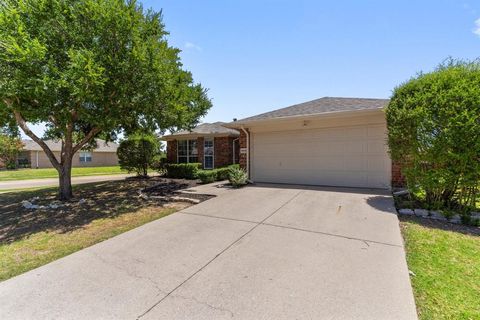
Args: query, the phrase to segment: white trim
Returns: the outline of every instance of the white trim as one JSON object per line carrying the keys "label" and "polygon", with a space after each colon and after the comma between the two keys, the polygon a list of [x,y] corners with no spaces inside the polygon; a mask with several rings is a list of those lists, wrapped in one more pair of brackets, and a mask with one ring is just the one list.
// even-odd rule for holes
{"label": "white trim", "polygon": [[[214,138],[205,138],[204,141],[203,148],[203,152],[204,158],[203,165],[204,169],[214,169],[215,167],[215,162],[214,164],[215,158],[215,142]],[[205,142],[207,141],[211,141],[212,143],[212,145],[213,153],[211,157],[212,157],[212,167],[207,168],[206,166],[206,162],[205,160],[207,156],[205,152]]]}
{"label": "white trim", "polygon": [[[89,151],[80,151],[79,154],[79,162],[82,163],[91,163],[93,160],[93,152]],[[90,159],[88,162],[87,158],[91,158]],[[81,159],[83,158],[83,160]],[[82,156],[83,154],[83,157]]]}
{"label": "white trim", "polygon": [[[186,156],[182,156],[182,157],[186,157],[187,161],[186,163],[194,163],[189,161],[191,157],[195,157],[197,158],[197,162],[199,161],[198,156],[198,140],[196,139],[178,139],[177,141],[176,139],[177,147],[177,159],[176,163],[180,163],[179,160],[179,142],[182,141],[186,141],[187,143],[187,152]],[[197,145],[197,155],[195,156],[191,156],[190,153],[190,141],[196,141]]]}

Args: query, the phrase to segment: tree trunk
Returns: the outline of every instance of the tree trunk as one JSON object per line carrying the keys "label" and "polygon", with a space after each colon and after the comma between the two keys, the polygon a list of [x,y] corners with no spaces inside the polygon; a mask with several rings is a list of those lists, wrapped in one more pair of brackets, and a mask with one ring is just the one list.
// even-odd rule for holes
{"label": "tree trunk", "polygon": [[59,196],[60,200],[68,200],[72,198],[73,196],[71,181],[72,156],[68,158],[70,159],[64,159],[66,160],[58,171],[59,175]]}

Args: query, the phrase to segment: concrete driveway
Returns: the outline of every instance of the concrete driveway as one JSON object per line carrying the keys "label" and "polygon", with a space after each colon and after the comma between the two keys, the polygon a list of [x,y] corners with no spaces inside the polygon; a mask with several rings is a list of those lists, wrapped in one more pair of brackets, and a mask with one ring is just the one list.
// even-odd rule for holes
{"label": "concrete driveway", "polygon": [[417,319],[398,222],[390,196],[370,190],[263,185],[256,185],[237,190],[219,189],[219,196],[86,249],[0,284],[0,319],[7,319],[100,319],[376,319]]}

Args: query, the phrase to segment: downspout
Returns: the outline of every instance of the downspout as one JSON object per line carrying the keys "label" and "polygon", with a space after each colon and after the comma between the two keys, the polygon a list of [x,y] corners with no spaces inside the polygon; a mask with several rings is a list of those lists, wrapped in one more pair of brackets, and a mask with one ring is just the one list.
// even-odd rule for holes
{"label": "downspout", "polygon": [[36,169],[40,168],[39,167],[39,152],[37,149],[36,154]]}
{"label": "downspout", "polygon": [[242,125],[241,127],[242,131],[246,134],[246,145],[247,143],[246,150],[247,150],[246,155],[246,163],[247,175],[250,180],[250,174],[249,157],[249,132],[245,130],[245,129]]}

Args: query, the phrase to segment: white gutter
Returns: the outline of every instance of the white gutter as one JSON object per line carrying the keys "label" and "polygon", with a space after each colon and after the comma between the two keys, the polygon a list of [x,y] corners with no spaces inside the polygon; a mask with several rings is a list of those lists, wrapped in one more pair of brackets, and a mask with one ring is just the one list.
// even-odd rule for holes
{"label": "white gutter", "polygon": [[246,134],[246,145],[247,143],[246,150],[247,150],[246,157],[246,163],[247,175],[250,180],[250,175],[249,158],[249,132],[246,131],[244,127],[245,126],[241,126],[241,130]]}

